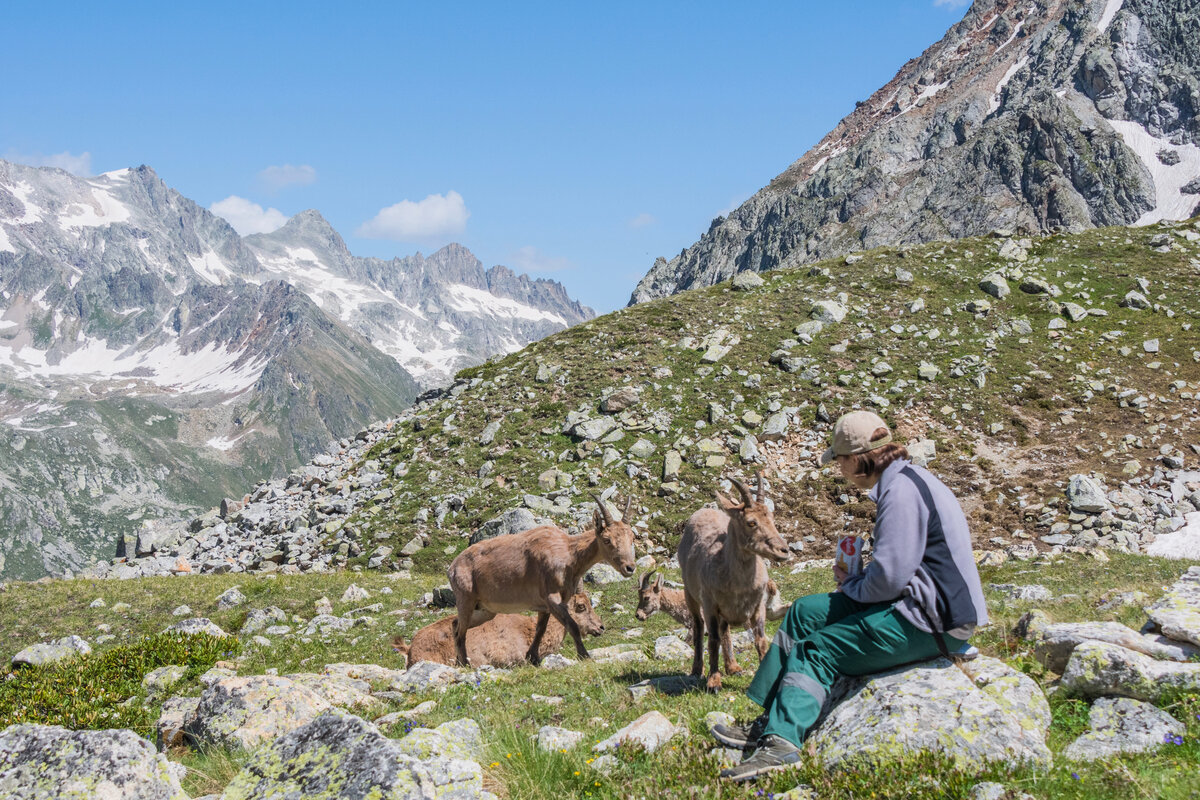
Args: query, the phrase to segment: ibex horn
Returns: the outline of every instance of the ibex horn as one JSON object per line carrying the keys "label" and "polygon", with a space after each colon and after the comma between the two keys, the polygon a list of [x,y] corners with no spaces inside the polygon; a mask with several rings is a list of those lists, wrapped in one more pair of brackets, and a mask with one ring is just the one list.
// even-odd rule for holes
{"label": "ibex horn", "polygon": [[629,513],[631,506],[632,498],[628,496],[626,505],[624,510],[622,513],[622,518],[624,522],[628,523],[629,517]]}
{"label": "ibex horn", "polygon": [[599,496],[592,494],[593,499],[598,505],[606,525],[612,525],[613,521],[605,503],[601,500]]}
{"label": "ibex horn", "polygon": [[744,504],[747,506],[753,505],[754,502],[749,489],[743,482],[735,478],[730,478],[733,485],[737,488],[743,499]]}

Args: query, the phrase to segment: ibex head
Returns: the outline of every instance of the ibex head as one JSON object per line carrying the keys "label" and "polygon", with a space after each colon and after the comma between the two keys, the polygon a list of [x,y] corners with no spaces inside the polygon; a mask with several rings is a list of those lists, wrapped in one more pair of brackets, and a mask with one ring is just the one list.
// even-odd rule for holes
{"label": "ibex head", "polygon": [[719,506],[730,516],[730,534],[739,545],[762,557],[778,562],[788,560],[791,556],[790,550],[776,528],[771,511],[764,502],[763,475],[761,471],[757,474],[757,499],[752,495],[749,488],[738,479],[729,478],[740,494],[743,502],[738,504],[717,490],[716,495]]}
{"label": "ibex head", "polygon": [[656,570],[651,570],[642,577],[639,587],[639,600],[637,609],[635,614],[638,620],[645,621],[653,614],[659,610],[661,603],[661,592],[664,585],[664,577],[660,574],[656,574]]}
{"label": "ibex head", "polygon": [[604,503],[599,497],[592,495],[598,506],[593,518],[597,539],[599,541],[603,560],[611,565],[626,576],[631,576],[635,572],[634,531],[628,521],[632,499],[628,498],[621,520],[615,521]]}
{"label": "ibex head", "polygon": [[595,611],[588,593],[581,590],[572,596],[567,604],[570,615],[579,626],[582,633],[589,636],[598,636],[604,633],[605,627],[601,619]]}

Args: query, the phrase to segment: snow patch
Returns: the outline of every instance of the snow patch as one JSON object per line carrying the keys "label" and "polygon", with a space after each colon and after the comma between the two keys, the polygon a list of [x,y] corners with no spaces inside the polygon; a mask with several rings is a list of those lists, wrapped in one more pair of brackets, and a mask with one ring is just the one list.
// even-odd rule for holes
{"label": "snow patch", "polygon": [[1000,108],[1003,89],[1016,73],[1028,63],[1030,59],[1028,54],[1011,65],[999,81],[989,102],[988,115],[992,114]]}
{"label": "snow patch", "polygon": [[3,226],[0,226],[0,252],[16,252]]}
{"label": "snow patch", "polygon": [[228,451],[234,448],[247,434],[243,434],[235,438],[221,437],[215,437],[210,439],[205,442],[206,446],[222,451]]}
{"label": "snow patch", "polygon": [[39,222],[44,218],[45,212],[42,208],[32,201],[31,196],[34,190],[32,185],[26,182],[19,182],[10,187],[13,194],[25,206],[25,214],[19,218],[11,218],[11,221],[17,224],[31,224]]}
{"label": "snow patch", "polygon": [[[1181,189],[1189,182],[1200,177],[1200,147],[1193,144],[1175,145],[1166,140],[1154,137],[1139,123],[1126,120],[1108,120],[1109,124],[1119,133],[1127,146],[1135,152],[1151,174],[1156,190],[1156,205],[1136,221],[1135,225],[1142,226],[1165,220],[1180,220],[1188,217],[1198,201],[1197,196],[1182,193]],[[1180,158],[1179,163],[1172,165],[1163,164],[1156,155],[1163,149],[1175,152]]]}
{"label": "snow patch", "polygon": [[296,261],[307,261],[323,267],[322,263],[315,253],[310,248],[294,248],[288,247],[286,250],[289,256]]}
{"label": "snow patch", "polygon": [[446,304],[458,311],[475,315],[508,318],[512,317],[534,321],[548,321],[567,327],[566,320],[556,314],[538,309],[508,298],[498,297],[486,291],[461,284],[452,284],[446,288]]}
{"label": "snow patch", "polygon": [[102,187],[90,183],[92,189],[90,193],[91,200],[66,205],[59,216],[60,227],[67,228],[98,227],[126,221],[131,217],[130,209]]}
{"label": "snow patch", "polygon": [[1200,560],[1200,510],[1185,515],[1185,526],[1177,531],[1156,536],[1155,541],[1145,547],[1146,555],[1177,559]]}
{"label": "snow patch", "polygon": [[1106,32],[1116,15],[1123,6],[1124,0],[1106,0],[1106,3],[1097,26],[1098,30],[1102,34]]}
{"label": "snow patch", "polygon": [[201,256],[188,255],[188,259],[192,267],[199,276],[209,283],[220,285],[223,281],[223,277],[232,276],[232,272],[214,251],[208,250]]}

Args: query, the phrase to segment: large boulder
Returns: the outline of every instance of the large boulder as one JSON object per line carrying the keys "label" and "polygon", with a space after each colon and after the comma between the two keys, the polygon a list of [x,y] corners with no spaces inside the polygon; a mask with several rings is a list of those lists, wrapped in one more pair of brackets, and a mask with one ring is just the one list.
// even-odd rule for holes
{"label": "large boulder", "polygon": [[1082,474],[1075,474],[1070,477],[1066,493],[1069,505],[1074,511],[1089,513],[1101,513],[1112,508],[1105,494],[1103,486],[1090,476]]}
{"label": "large boulder", "polygon": [[1144,702],[1127,698],[1098,698],[1091,707],[1089,715],[1090,728],[1067,747],[1063,754],[1069,759],[1089,761],[1116,756],[1125,753],[1140,753],[1157,749],[1173,738],[1185,734],[1185,726],[1166,712]]}
{"label": "large boulder", "polygon": [[475,761],[437,756],[423,760],[403,751],[401,743],[385,738],[375,726],[355,716],[333,711],[324,714],[279,738],[257,752],[224,791],[220,800],[255,800],[266,797],[285,798],[324,798],[328,800],[427,800],[437,797],[451,797],[460,800],[493,797],[483,789],[481,768]]}
{"label": "large boulder", "polygon": [[174,697],[166,700],[162,705],[159,717],[155,725],[157,747],[161,750],[183,745],[186,741],[185,730],[188,721],[194,716],[199,703],[199,697]]}
{"label": "large boulder", "polygon": [[130,730],[73,731],[57,726],[22,724],[0,730],[0,797],[9,800],[188,800],[165,756],[157,753],[151,743]]}
{"label": "large boulder", "polygon": [[832,694],[835,704],[806,742],[824,766],[926,750],[941,753],[963,766],[978,766],[991,762],[1016,762],[1046,766],[1052,758],[1044,739],[1051,719],[1046,699],[1034,681],[997,660],[981,656],[960,669],[944,659],[861,678],[841,680]]}
{"label": "large boulder", "polygon": [[304,725],[332,707],[330,703],[310,689],[286,678],[267,675],[225,678],[213,684],[201,696],[195,713],[186,725],[186,733],[198,743],[249,749]]}
{"label": "large boulder", "polygon": [[472,719],[464,718],[444,723],[434,728],[416,728],[398,742],[400,752],[422,759],[445,757],[464,759],[476,759],[482,757],[482,736],[480,726]]}
{"label": "large boulder", "polygon": [[1150,657],[1114,644],[1093,641],[1083,643],[1076,647],[1063,673],[1060,685],[1065,693],[1085,697],[1118,696],[1153,702],[1170,698],[1182,692],[1200,692],[1200,664],[1183,664],[1158,661]]}
{"label": "large boulder", "polygon": [[327,674],[297,673],[284,676],[288,679],[309,689],[331,705],[351,711],[373,711],[380,705],[380,701],[370,695],[371,687],[367,681]]}
{"label": "large boulder", "polygon": [[469,540],[471,544],[499,536],[522,532],[537,526],[538,521],[531,511],[525,508],[514,508],[506,511],[494,518],[484,523],[472,534]]}
{"label": "large boulder", "polygon": [[1163,597],[1146,609],[1151,621],[1158,626],[1164,635],[1172,639],[1200,646],[1200,566],[1192,566],[1166,593]]}
{"label": "large boulder", "polygon": [[79,655],[89,654],[92,650],[91,646],[81,637],[73,635],[50,642],[46,642],[35,644],[20,651],[12,658],[12,668],[25,667],[43,667]]}
{"label": "large boulder", "polygon": [[1099,641],[1111,643],[1156,658],[1178,661],[1187,661],[1200,653],[1200,648],[1157,635],[1140,633],[1116,622],[1052,623],[1044,612],[1033,610],[1019,620],[1014,630],[1015,635],[1033,643],[1035,656],[1050,671],[1062,673],[1076,647],[1087,641]]}

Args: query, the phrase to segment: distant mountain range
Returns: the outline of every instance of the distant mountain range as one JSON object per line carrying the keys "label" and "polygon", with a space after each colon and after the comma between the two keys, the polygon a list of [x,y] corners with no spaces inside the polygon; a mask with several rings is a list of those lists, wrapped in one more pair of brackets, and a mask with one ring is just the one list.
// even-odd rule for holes
{"label": "distant mountain range", "polygon": [[1113,225],[1143,225],[1164,219],[1186,219],[1200,210],[1200,7],[1193,0],[976,0],[960,23],[847,116],[824,139],[729,216],[716,218],[700,240],[671,260],[659,258],[632,293],[631,304],[727,280],[738,272],[793,266],[864,249],[981,235],[996,229],[1035,232]]}
{"label": "distant mountain range", "polygon": [[487,271],[465,248],[451,244],[426,259],[419,255],[389,261],[355,258],[317,211],[303,212],[277,232],[241,238],[226,222],[168,187],[146,166],[88,178],[0,161],[0,423],[0,577],[30,577],[75,570],[99,556],[111,556],[118,539],[149,519],[210,506],[224,496],[240,496],[251,483],[282,473],[342,438],[409,405],[423,386],[444,383],[455,371],[591,317],[592,311],[571,300],[559,284],[516,275],[502,266]]}

